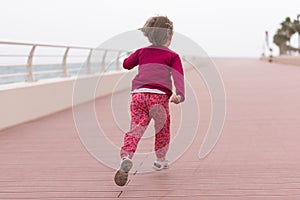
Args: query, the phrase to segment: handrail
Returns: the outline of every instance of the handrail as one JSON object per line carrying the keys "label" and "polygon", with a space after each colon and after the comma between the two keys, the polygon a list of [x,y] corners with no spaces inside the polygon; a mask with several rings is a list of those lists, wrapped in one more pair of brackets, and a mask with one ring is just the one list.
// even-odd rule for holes
{"label": "handrail", "polygon": [[0,44],[11,45],[15,45],[30,46],[38,46],[59,48],[67,48],[67,47],[79,49],[89,49],[88,47],[72,46],[58,45],[42,44],[36,43],[32,43],[16,42],[0,41]]}
{"label": "handrail", "polygon": [[[17,42],[1,41],[0,40],[0,44],[7,45],[13,45],[30,46],[34,46],[32,45],[43,47],[60,48],[64,48],[79,49],[83,49],[87,50],[91,49],[91,47],[72,46],[62,45],[43,44],[39,43],[31,43]],[[119,52],[120,50],[118,49],[109,49],[97,48],[93,48],[95,50],[106,50]],[[125,51],[126,50],[121,50],[121,51]]]}
{"label": "handrail", "polygon": [[[52,70],[48,69],[45,71],[37,71],[33,68],[34,64],[33,65],[34,58],[57,58],[62,57],[61,62],[56,64],[61,66],[61,77],[68,77],[70,72],[78,72],[80,68],[74,68],[68,69],[67,65],[75,62],[68,63],[68,58],[86,58],[85,64],[86,70],[85,69],[86,74],[92,74],[92,56],[95,51],[99,51],[103,52],[99,60],[98,67],[100,68],[99,73],[103,73],[106,66],[106,62],[108,54],[112,53],[116,54],[115,59],[115,70],[120,70],[120,62],[119,60],[122,53],[128,52],[124,50],[110,49],[105,49],[86,47],[76,46],[60,45],[44,44],[34,43],[16,42],[4,41],[0,41],[0,46],[3,45],[18,46],[31,47],[29,52],[26,56],[24,53],[20,54],[0,54],[0,59],[5,58],[27,58],[27,63],[23,65],[13,64],[14,65],[8,64],[2,65],[0,62],[0,70],[1,78],[5,78],[18,77],[22,75],[26,75],[26,82],[32,82],[37,81],[35,75],[52,73],[53,72],[59,72],[57,68]],[[65,51],[64,52],[63,55],[48,55],[44,53],[43,55],[36,55],[37,49],[41,47],[50,48],[59,48]],[[15,67],[21,67],[25,66],[23,72],[17,72],[13,71],[12,73],[3,74],[4,69],[2,68],[9,69]],[[77,50],[83,50],[88,55],[70,55],[70,49]],[[47,65],[49,64],[40,64],[40,66]]]}

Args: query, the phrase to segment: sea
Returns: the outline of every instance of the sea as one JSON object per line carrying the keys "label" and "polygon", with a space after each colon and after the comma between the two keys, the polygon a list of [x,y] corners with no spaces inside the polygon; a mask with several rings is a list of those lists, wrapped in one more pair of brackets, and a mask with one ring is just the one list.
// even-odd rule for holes
{"label": "sea", "polygon": [[[104,72],[119,70],[123,68],[119,66],[123,61],[127,53],[123,53],[120,57],[119,51],[111,50],[94,50],[89,60],[90,69],[88,74],[86,68],[87,62],[90,51],[89,49],[77,49],[71,48],[65,60],[67,68],[67,77],[79,76],[89,74],[100,74]],[[31,46],[13,45],[0,45],[0,85],[25,82],[27,81],[27,65],[29,53],[32,47]],[[34,81],[39,81],[39,80],[63,77],[63,68],[62,70],[63,57],[65,52],[65,48],[54,48],[39,46],[37,46],[32,59],[32,68]]]}
{"label": "sea", "polygon": [[[67,64],[67,77],[76,77],[84,75],[93,74],[99,74],[113,71],[122,70],[121,67],[116,68],[116,63],[105,63],[105,69],[101,68],[101,64],[91,64],[89,73],[87,72],[86,65],[82,63],[73,63],[71,64]],[[26,65],[18,65],[14,66],[0,66],[0,85],[4,85],[8,84],[26,82],[27,80],[27,69]],[[41,65],[34,65],[32,68],[33,74],[33,78],[35,82],[41,80],[54,78],[63,77],[63,72],[61,64],[43,64]]]}

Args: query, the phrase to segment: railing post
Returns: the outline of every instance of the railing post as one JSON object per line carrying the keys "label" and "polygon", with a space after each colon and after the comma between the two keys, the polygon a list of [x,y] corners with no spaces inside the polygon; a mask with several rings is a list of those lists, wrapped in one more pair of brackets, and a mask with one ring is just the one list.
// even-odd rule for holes
{"label": "railing post", "polygon": [[122,51],[119,51],[116,59],[116,70],[118,70],[119,72],[120,68],[120,61],[119,61]]}
{"label": "railing post", "polygon": [[33,76],[33,72],[32,67],[33,57],[36,47],[36,45],[33,45],[29,54],[27,62],[27,81],[29,82],[33,82],[34,80]]}
{"label": "railing post", "polygon": [[93,51],[93,49],[91,48],[87,59],[86,68],[86,74],[90,74],[91,72],[91,58]]}
{"label": "railing post", "polygon": [[102,58],[101,71],[102,72],[106,71],[105,70],[105,66],[106,66],[105,60],[107,53],[108,50],[105,50]]}
{"label": "railing post", "polygon": [[65,52],[64,55],[62,63],[62,77],[67,77],[68,76],[67,71],[67,58],[70,47],[67,47]]}

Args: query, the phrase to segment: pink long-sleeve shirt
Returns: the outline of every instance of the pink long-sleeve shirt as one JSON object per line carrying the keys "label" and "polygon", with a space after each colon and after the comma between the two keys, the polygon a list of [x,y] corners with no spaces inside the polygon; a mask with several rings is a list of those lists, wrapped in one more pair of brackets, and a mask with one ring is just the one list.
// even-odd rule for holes
{"label": "pink long-sleeve shirt", "polygon": [[160,46],[161,47],[152,46],[147,47],[143,48],[137,50],[124,60],[123,65],[124,68],[129,70],[134,68],[135,66],[139,66],[138,73],[132,81],[132,91],[136,89],[143,88],[157,89],[166,93],[170,97],[172,94],[172,83],[171,76],[173,79],[176,90],[176,94],[181,96],[181,103],[185,99],[184,76],[182,65],[179,55],[173,51],[166,47]]}

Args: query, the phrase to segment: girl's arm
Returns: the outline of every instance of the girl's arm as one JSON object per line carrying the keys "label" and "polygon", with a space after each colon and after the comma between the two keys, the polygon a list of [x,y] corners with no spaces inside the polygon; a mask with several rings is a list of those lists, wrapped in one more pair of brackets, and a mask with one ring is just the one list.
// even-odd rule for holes
{"label": "girl's arm", "polygon": [[126,69],[130,70],[131,69],[138,65],[139,61],[138,63],[139,59],[138,60],[139,56],[139,51],[141,50],[138,50],[136,51],[129,56],[129,57],[124,60],[123,64],[123,68]]}
{"label": "girl's arm", "polygon": [[184,78],[184,74],[181,61],[179,55],[177,55],[173,58],[172,65],[172,78],[173,76],[174,83],[176,90],[176,96],[180,95],[180,99],[179,96],[172,100],[183,102],[185,99],[185,93]]}

